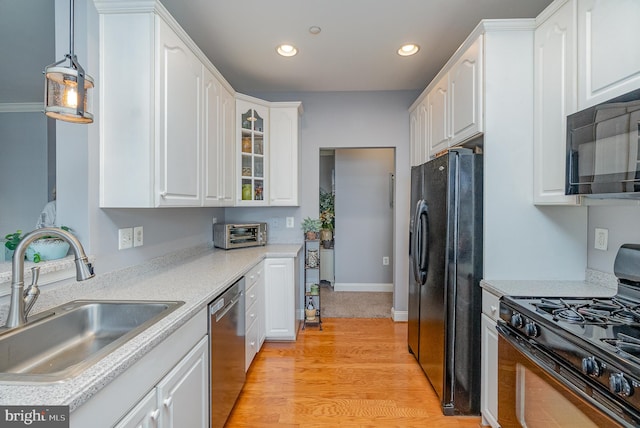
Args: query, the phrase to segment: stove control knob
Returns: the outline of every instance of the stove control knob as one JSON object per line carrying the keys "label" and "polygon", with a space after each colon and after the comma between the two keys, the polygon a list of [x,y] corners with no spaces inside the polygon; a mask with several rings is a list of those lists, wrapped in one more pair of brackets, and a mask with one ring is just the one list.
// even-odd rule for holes
{"label": "stove control knob", "polygon": [[537,326],[534,322],[531,321],[525,324],[525,334],[530,337],[536,337],[540,335],[539,330]]}
{"label": "stove control knob", "polygon": [[600,376],[601,372],[600,366],[594,356],[589,356],[591,357],[586,357],[582,359],[582,369],[583,373],[587,375],[592,377],[596,377]]}
{"label": "stove control knob", "polygon": [[522,328],[524,323],[523,324],[523,319],[521,315],[518,313],[513,313],[511,317],[511,325],[516,328]]}
{"label": "stove control knob", "polygon": [[633,388],[628,380],[624,376],[622,373],[615,373],[610,375],[609,381],[610,391],[618,395],[623,397],[627,397],[632,396],[634,392]]}

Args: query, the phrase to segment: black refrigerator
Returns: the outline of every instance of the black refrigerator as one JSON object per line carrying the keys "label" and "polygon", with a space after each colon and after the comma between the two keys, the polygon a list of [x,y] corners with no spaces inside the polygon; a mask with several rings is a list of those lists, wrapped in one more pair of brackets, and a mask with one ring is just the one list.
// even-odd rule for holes
{"label": "black refrigerator", "polygon": [[481,289],[479,283],[482,276],[482,209],[482,154],[475,154],[471,149],[460,148],[411,169],[410,245],[409,256],[408,349],[416,358],[440,399],[444,415],[476,415],[480,413],[481,347]]}

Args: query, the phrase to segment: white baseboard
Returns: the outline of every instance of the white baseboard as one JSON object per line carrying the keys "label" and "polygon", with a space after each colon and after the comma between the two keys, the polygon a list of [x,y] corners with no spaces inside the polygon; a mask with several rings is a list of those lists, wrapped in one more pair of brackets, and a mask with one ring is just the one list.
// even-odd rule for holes
{"label": "white baseboard", "polygon": [[392,315],[392,319],[396,322],[408,322],[408,311],[397,311],[393,308],[391,309]]}
{"label": "white baseboard", "polygon": [[393,292],[393,283],[334,283],[334,291],[364,292]]}

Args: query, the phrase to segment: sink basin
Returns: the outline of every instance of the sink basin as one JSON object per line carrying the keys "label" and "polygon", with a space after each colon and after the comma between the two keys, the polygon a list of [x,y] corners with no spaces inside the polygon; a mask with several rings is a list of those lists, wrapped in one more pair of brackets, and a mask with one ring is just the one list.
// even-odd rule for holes
{"label": "sink basin", "polygon": [[53,382],[63,380],[73,376],[105,356],[153,324],[165,317],[185,302],[175,301],[120,301],[76,300],[49,310],[30,318],[30,322],[24,327],[0,332],[0,381],[41,382]]}

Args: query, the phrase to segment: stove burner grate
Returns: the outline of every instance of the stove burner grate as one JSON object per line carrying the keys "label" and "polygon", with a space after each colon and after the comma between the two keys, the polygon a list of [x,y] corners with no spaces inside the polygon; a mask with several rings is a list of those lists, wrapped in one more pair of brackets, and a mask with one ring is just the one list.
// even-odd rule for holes
{"label": "stove burner grate", "polygon": [[610,299],[592,299],[585,302],[577,303],[567,303],[563,298],[555,299],[542,298],[539,302],[533,304],[539,312],[550,314],[555,321],[563,321],[574,324],[589,325],[631,325],[640,324],[640,305],[634,302],[628,301],[624,299],[614,297]]}

